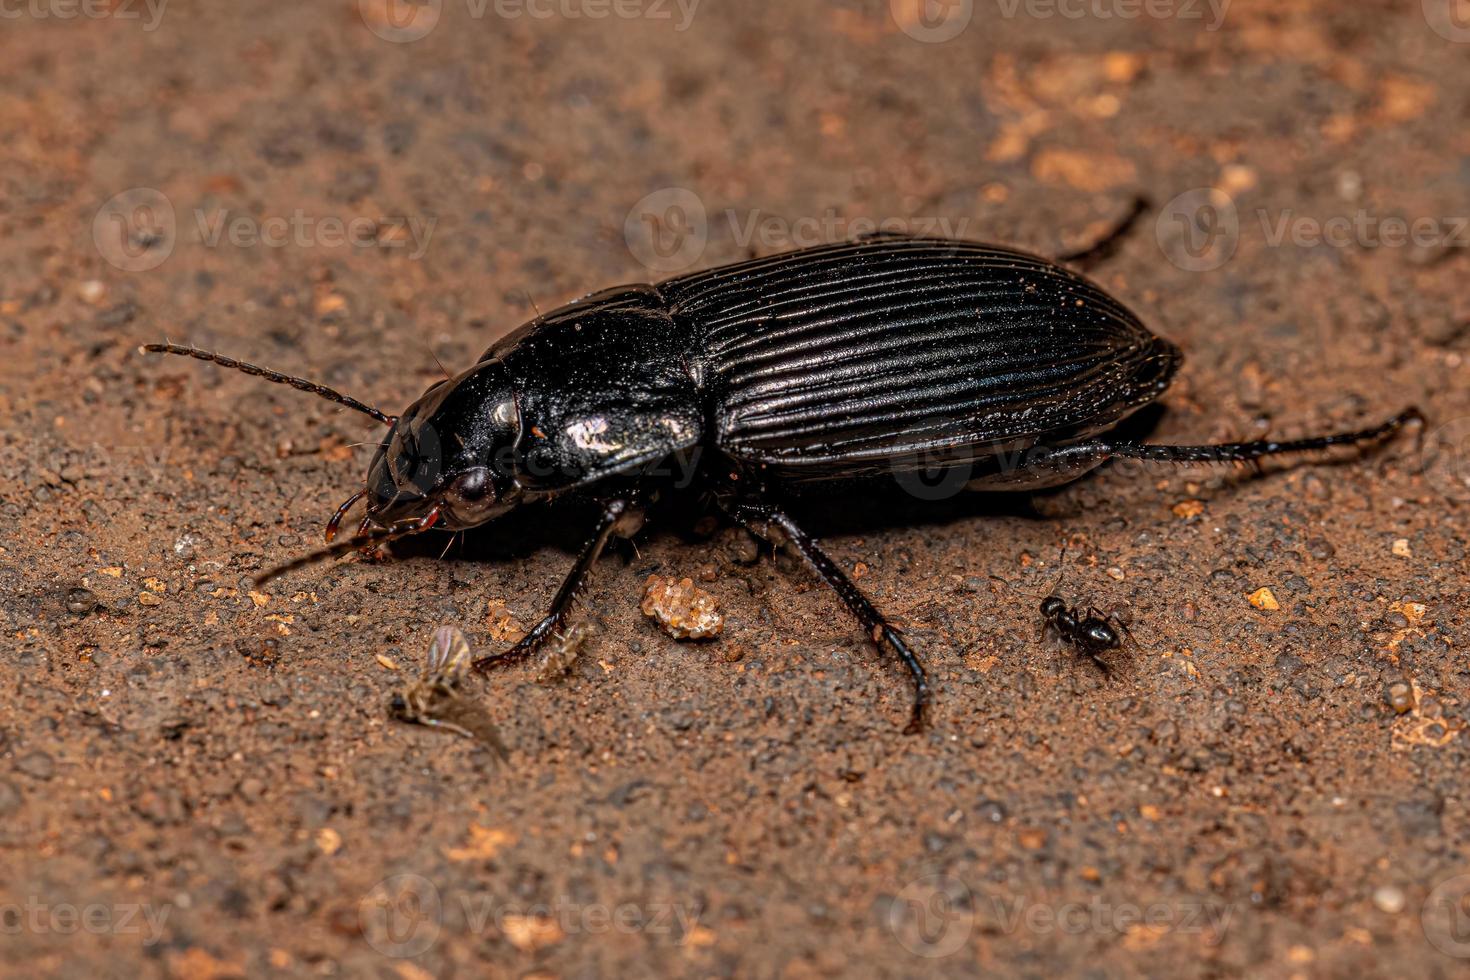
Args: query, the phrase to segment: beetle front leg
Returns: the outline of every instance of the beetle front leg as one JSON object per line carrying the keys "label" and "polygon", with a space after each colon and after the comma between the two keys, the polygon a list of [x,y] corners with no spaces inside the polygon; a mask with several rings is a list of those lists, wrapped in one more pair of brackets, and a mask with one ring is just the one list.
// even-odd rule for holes
{"label": "beetle front leg", "polygon": [[521,661],[561,629],[569,615],[580,592],[588,582],[592,568],[614,534],[627,538],[637,532],[642,523],[643,511],[627,499],[618,499],[606,503],[593,535],[553,600],[548,614],[509,650],[476,659],[472,666],[480,670]]}
{"label": "beetle front leg", "polygon": [[886,642],[908,669],[913,680],[915,696],[909,723],[905,730],[910,734],[922,730],[925,710],[930,702],[930,687],[922,665],[905,643],[898,631],[818,545],[816,541],[796,524],[791,517],[772,505],[761,503],[742,502],[730,504],[726,508],[733,517],[753,533],[759,534],[751,523],[776,524],[806,561],[837,594],[847,608],[859,621],[873,642],[880,647]]}

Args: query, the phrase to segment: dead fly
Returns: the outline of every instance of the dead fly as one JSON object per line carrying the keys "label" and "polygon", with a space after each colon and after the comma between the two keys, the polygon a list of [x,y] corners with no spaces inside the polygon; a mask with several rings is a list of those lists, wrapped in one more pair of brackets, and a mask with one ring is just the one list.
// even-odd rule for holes
{"label": "dead fly", "polygon": [[458,628],[444,625],[435,631],[421,676],[391,698],[388,713],[393,720],[443,729],[489,746],[502,761],[508,758],[497,728],[484,708],[461,693],[460,686],[473,658],[469,643]]}

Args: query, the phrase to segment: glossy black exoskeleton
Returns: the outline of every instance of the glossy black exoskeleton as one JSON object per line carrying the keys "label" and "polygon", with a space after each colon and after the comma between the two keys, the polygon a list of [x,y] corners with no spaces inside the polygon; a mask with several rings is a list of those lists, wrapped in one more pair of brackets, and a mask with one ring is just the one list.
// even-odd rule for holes
{"label": "glossy black exoskeleton", "polygon": [[1104,655],[1121,647],[1126,628],[1114,616],[1103,613],[1095,607],[1082,608],[1070,606],[1058,595],[1050,595],[1041,602],[1040,609],[1047,633],[1069,645],[1095,665],[1105,677],[1111,677],[1112,670]]}
{"label": "glossy black exoskeleton", "polygon": [[665,281],[605,290],[537,318],[491,347],[472,368],[434,386],[396,418],[318,385],[187,347],[151,344],[147,349],[200,357],[330,398],[389,424],[362,488],[328,523],[328,541],[348,508],[366,497],[366,515],[355,538],[278,569],[435,528],[458,529],[483,524],[525,505],[575,493],[600,503],[601,516],[585,549],[542,620],[510,651],[476,661],[479,667],[524,657],[558,630],[609,537],[634,534],[649,496],[671,472],[696,472],[727,513],[747,527],[777,527],[837,594],[874,642],[889,647],[912,674],[915,726],[931,693],[923,670],[901,635],[787,512],[799,489],[806,499],[865,480],[900,478],[939,467],[975,489],[1030,489],[1064,483],[1114,457],[1166,461],[1240,461],[1380,439],[1419,415],[1411,409],[1376,427],[1311,439],[1163,447],[1107,438],[1105,433],[1166,390],[1182,354],[1091,281],[1050,261],[1006,248],[962,241],[879,236],[747,261]]}

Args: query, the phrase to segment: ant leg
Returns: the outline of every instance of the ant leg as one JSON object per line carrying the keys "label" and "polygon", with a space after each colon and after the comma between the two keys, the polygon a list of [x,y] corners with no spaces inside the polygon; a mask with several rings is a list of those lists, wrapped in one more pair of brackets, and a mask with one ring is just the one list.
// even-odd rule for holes
{"label": "ant leg", "polygon": [[914,701],[907,733],[922,731],[925,710],[930,700],[930,686],[921,664],[904,642],[898,631],[805,531],[781,510],[769,504],[743,502],[726,507],[740,523],[748,528],[753,521],[777,525],[806,561],[837,594],[849,611],[857,618],[872,641],[879,646],[886,642],[910,672],[914,687]]}
{"label": "ant leg", "polygon": [[1175,463],[1195,463],[1254,462],[1266,457],[1295,453],[1320,451],[1339,446],[1382,441],[1394,435],[1411,422],[1424,423],[1424,415],[1412,406],[1377,427],[1288,441],[1265,440],[1211,445],[1154,445],[1130,442],[1111,442],[1107,440],[1093,440],[1052,449],[1039,447],[1027,453],[1021,467],[1044,466],[1058,470],[1090,468],[1111,457]]}
{"label": "ant leg", "polygon": [[[549,613],[509,650],[475,659],[473,666],[480,670],[511,663],[524,659],[561,628],[571,611],[577,597],[589,580],[591,571],[613,534],[621,529],[628,534],[634,533],[637,524],[641,519],[641,512],[631,506],[628,500],[617,499],[606,504],[592,537],[553,600]],[[633,521],[634,527],[626,527],[629,521]]]}

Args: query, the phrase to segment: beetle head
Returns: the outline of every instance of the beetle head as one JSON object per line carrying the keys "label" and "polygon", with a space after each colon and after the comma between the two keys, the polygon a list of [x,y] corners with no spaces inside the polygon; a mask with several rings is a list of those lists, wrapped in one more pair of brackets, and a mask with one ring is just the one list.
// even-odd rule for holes
{"label": "beetle head", "polygon": [[486,360],[454,378],[437,383],[398,417],[378,447],[367,474],[367,510],[363,530],[386,528],[437,513],[437,525],[454,530],[476,526],[511,510],[519,501],[522,491],[510,465],[521,430],[514,390],[502,361]]}

